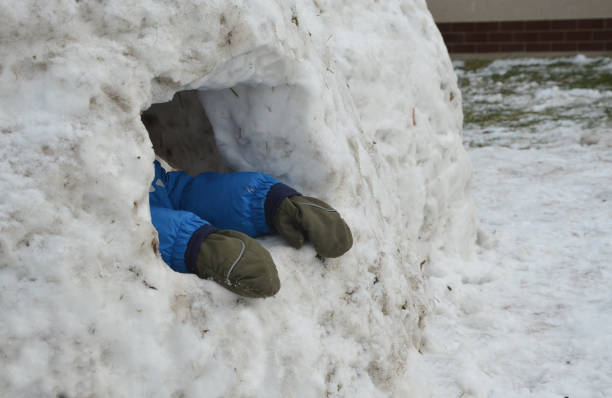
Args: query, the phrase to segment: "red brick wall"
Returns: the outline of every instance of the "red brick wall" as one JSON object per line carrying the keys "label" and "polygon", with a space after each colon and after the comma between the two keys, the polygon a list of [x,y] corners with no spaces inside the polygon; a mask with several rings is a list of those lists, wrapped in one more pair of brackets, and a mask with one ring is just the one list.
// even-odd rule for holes
{"label": "red brick wall", "polygon": [[600,51],[612,51],[612,19],[584,19],[580,20],[557,20],[521,21],[437,23],[450,53],[478,53],[501,52],[577,52]]}

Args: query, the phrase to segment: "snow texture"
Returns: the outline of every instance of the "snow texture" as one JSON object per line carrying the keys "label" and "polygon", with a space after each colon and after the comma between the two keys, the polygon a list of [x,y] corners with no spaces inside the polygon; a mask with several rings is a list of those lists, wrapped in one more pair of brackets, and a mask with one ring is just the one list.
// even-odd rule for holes
{"label": "snow texture", "polygon": [[[165,1],[1,0],[0,5],[0,301],[0,390],[3,396],[197,397],[426,396],[427,378],[418,372],[424,318],[432,307],[432,296],[422,272],[443,258],[470,256],[475,238],[475,216],[468,194],[472,166],[462,145],[461,98],[449,56],[423,0],[373,1],[169,0]],[[241,299],[212,282],[172,272],[156,254],[156,233],[150,222],[148,190],[153,174],[154,150],[139,113],[155,103],[166,102],[182,90],[198,90],[212,127],[223,168],[266,172],[311,195],[327,200],[339,209],[354,231],[355,247],[343,258],[320,261],[310,246],[296,252],[276,237],[261,238],[278,265],[282,288],[276,297],[264,300]],[[186,161],[195,171],[201,152],[196,151]],[[195,140],[186,134],[183,149]]]}
{"label": "snow texture", "polygon": [[612,266],[612,112],[612,58],[576,58],[498,60],[486,66],[472,69],[462,62],[457,62],[457,72],[462,82],[466,120],[465,140],[474,164],[474,199],[479,211],[478,256],[470,261],[440,262],[431,270],[430,286],[438,304],[428,323],[423,350],[427,362],[426,371],[435,386],[432,396],[438,397],[545,398],[604,398],[612,396]]}

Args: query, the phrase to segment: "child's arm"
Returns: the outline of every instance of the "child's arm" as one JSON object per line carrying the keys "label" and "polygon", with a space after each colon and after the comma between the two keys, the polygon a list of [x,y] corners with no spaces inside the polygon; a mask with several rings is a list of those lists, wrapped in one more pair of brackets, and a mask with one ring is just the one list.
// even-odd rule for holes
{"label": "child's arm", "polygon": [[172,172],[164,172],[162,179],[174,209],[190,211],[220,229],[233,229],[244,233],[253,237],[274,232],[273,219],[282,201],[288,196],[299,195],[295,190],[266,174],[253,172],[241,172],[224,174],[211,172],[202,173],[195,177],[191,177],[182,171]]}

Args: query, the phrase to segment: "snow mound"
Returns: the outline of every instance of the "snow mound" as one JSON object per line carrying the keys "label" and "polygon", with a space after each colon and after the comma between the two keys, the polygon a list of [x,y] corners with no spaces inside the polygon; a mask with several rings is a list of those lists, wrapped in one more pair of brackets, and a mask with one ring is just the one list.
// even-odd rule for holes
{"label": "snow mound", "polygon": [[[471,166],[461,143],[461,98],[449,57],[423,0],[382,2],[280,1],[111,0],[98,2],[25,0],[20,2],[0,1],[0,189],[0,308],[0,390],[3,396],[220,396],[408,396],[423,391],[416,373],[424,319],[433,303],[424,275],[449,256],[470,255],[475,234],[474,210],[468,196]],[[272,300],[242,300],[212,282],[172,272],[155,251],[156,233],[149,220],[148,189],[153,173],[154,151],[139,114],[153,103],[166,102],[182,90],[198,90],[212,127],[224,168],[268,172],[304,192],[332,202],[352,227],[355,247],[344,257],[321,262],[309,246],[296,252],[275,236],[262,239],[278,265],[282,288]],[[177,142],[193,142],[187,133]]]}

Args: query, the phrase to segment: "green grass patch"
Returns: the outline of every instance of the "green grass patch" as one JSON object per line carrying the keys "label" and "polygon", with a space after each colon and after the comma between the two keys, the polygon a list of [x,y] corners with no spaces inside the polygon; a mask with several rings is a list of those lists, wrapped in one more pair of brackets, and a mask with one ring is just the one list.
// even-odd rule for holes
{"label": "green grass patch", "polygon": [[[457,67],[464,108],[465,143],[473,147],[495,145],[523,147],[546,145],[556,140],[556,134],[571,134],[571,130],[608,128],[612,119],[612,58],[603,57],[598,59],[575,60],[564,58],[551,62],[535,63],[530,61],[492,64],[492,60],[467,60]],[[586,89],[598,91],[593,94],[586,92],[573,92],[574,89]],[[554,88],[554,91],[541,91]]]}
{"label": "green grass patch", "polygon": [[475,71],[488,67],[493,61],[494,60],[474,59],[468,59],[470,60],[465,60],[462,69],[466,71]]}

